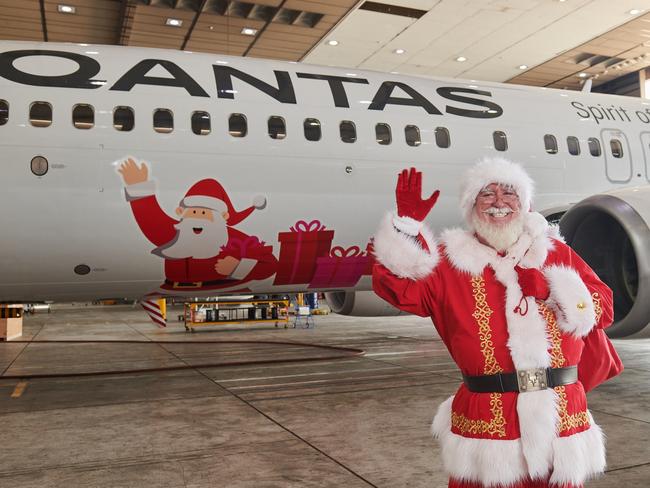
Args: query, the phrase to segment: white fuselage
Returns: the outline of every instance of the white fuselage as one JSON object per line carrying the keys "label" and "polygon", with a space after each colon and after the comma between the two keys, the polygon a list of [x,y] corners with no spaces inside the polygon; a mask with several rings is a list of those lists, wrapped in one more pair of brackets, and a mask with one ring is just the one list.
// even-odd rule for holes
{"label": "white fuselage", "polygon": [[[267,203],[236,226],[239,231],[259,237],[279,253],[278,233],[285,232],[298,221],[318,220],[335,233],[334,245],[365,247],[384,212],[393,208],[395,179],[399,170],[413,165],[424,172],[424,192],[441,189],[441,197],[428,222],[436,229],[459,224],[458,183],[461,172],[482,157],[498,155],[523,163],[537,183],[534,209],[547,214],[563,211],[586,196],[624,186],[646,185],[649,177],[650,105],[639,99],[470,81],[434,79],[243,58],[150,49],[2,41],[0,45],[0,99],[10,107],[6,123],[0,126],[0,300],[84,299],[107,297],[140,297],[155,290],[164,278],[162,258],[150,252],[156,247],[140,231],[127,200],[118,167],[128,156],[147,162],[160,206],[170,217],[193,183],[209,177],[221,182],[237,210],[250,206],[255,196],[264,195]],[[72,53],[97,61],[100,72],[91,74],[92,87],[56,86],[82,65],[51,53]],[[238,77],[218,72],[233,83],[230,93],[219,92],[215,72],[225,65],[275,87],[290,87],[295,94],[274,92],[278,99]],[[174,77],[178,86],[161,85],[175,76],[158,61],[134,79],[125,75],[144,60],[164,60],[180,68],[194,83]],[[35,102],[48,102],[54,108],[51,126],[35,128],[30,121],[30,105]],[[305,285],[273,285],[273,276],[246,284],[256,294],[305,289]],[[85,130],[73,126],[72,109],[78,103],[94,108],[94,127]],[[112,126],[115,107],[132,107],[136,121],[132,131],[118,131]],[[173,112],[173,132],[159,133],[153,130],[153,112],[162,108]],[[190,120],[195,111],[210,113],[210,134],[195,135]],[[249,129],[245,138],[229,135],[229,115],[244,114]],[[286,120],[286,138],[273,140],[268,134],[268,119],[276,115]],[[323,132],[320,141],[308,141],[303,133],[306,118],[318,119]],[[340,121],[353,121],[357,131],[355,143],[341,142]],[[48,159],[48,173],[36,177],[29,164],[36,155]],[[377,142],[376,123],[391,126],[392,142],[386,146]],[[418,126],[422,143],[410,147],[405,140],[405,126]],[[326,79],[305,78],[305,74],[368,80],[362,83],[346,81],[334,88]],[[434,133],[439,126],[449,130],[451,147],[439,148]],[[495,151],[493,132],[501,131],[507,136],[507,151]],[[546,133],[556,136],[559,152],[550,155],[543,144]],[[577,136],[581,154],[569,155],[566,137]],[[587,138],[599,139],[602,155],[590,156]],[[613,157],[610,139],[621,141],[622,158]],[[13,58],[6,53],[28,50],[49,50]],[[91,271],[83,276],[72,271],[79,265],[87,265]],[[355,289],[369,290],[369,279],[361,279]],[[431,106],[404,90],[405,85],[422,96]],[[342,106],[341,86],[350,107]],[[280,82],[273,71],[287,73]],[[16,81],[17,72],[31,74]],[[396,82],[388,93],[386,82]]]}

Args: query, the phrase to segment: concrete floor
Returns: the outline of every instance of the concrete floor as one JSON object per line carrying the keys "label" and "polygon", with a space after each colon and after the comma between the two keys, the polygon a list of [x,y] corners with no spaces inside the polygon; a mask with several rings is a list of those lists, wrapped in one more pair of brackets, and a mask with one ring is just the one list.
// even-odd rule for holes
{"label": "concrete floor", "polygon": [[[165,331],[153,327],[141,310],[128,307],[77,307],[25,318],[24,339],[51,340],[73,339],[104,340],[219,341],[292,341],[365,349],[365,356],[329,360],[202,368],[179,371],[103,376],[28,380],[21,395],[17,380],[0,380],[0,486],[16,488],[77,487],[109,488],[136,487],[168,488],[239,487],[378,487],[446,487],[437,444],[429,434],[429,426],[438,404],[455,391],[460,377],[429,321],[414,317],[384,318],[356,318],[333,315],[317,317],[315,329],[277,329],[270,325],[211,327],[189,334],[175,321]],[[12,374],[128,369],[228,361],[304,358],[324,353],[322,349],[246,344],[36,344],[0,343],[0,372]],[[627,367],[622,375],[589,394],[590,409],[608,436],[608,475],[588,484],[587,488],[648,488],[650,473],[650,338],[614,341]]]}

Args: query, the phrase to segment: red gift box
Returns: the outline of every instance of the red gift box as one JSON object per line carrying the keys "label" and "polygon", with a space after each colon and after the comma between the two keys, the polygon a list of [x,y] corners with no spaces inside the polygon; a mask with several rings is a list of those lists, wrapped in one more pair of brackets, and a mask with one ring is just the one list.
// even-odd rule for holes
{"label": "red gift box", "polygon": [[308,223],[301,220],[291,227],[289,232],[282,232],[277,235],[280,243],[280,249],[278,269],[273,285],[301,284],[309,283],[314,275],[317,258],[328,256],[334,235],[334,230],[325,230],[325,226],[316,219]]}
{"label": "red gift box", "polygon": [[314,277],[309,285],[309,288],[317,288],[354,287],[357,283],[367,268],[370,258],[357,246],[353,246],[346,249],[338,246],[332,249],[330,256],[318,258],[316,271]]}
{"label": "red gift box", "polygon": [[374,247],[373,238],[371,238],[369,243],[367,244],[365,252],[368,259],[367,265],[362,274],[363,275],[372,275],[373,267],[376,261],[374,251]]}

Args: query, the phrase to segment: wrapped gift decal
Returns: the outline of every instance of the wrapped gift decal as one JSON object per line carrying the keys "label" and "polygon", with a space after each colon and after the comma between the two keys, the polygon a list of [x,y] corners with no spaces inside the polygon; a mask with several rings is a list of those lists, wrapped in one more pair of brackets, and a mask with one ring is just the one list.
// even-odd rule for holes
{"label": "wrapped gift decal", "polygon": [[325,230],[325,226],[316,219],[308,223],[301,220],[291,227],[289,232],[282,232],[277,235],[280,243],[280,249],[278,270],[273,285],[301,284],[308,283],[312,280],[316,267],[317,258],[328,256],[334,235],[334,230]]}
{"label": "wrapped gift decal", "polygon": [[338,246],[332,249],[329,257],[318,257],[316,271],[314,277],[309,286],[311,288],[328,288],[351,287],[355,286],[368,267],[371,258],[357,246],[353,246],[346,249]]}
{"label": "wrapped gift decal", "polygon": [[368,258],[367,265],[362,274],[364,275],[372,275],[373,267],[376,261],[375,255],[374,254],[373,239],[372,237],[366,247],[365,253]]}

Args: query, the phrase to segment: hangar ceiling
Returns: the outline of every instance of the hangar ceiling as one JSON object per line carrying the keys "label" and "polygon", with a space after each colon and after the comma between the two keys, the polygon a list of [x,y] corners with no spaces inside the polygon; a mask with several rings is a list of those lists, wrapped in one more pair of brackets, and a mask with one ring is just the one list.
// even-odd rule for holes
{"label": "hangar ceiling", "polygon": [[259,0],[0,0],[0,39],[27,40],[141,46],[267,58],[431,76],[497,81],[579,90],[585,79],[592,78],[595,86],[650,65],[650,0]]}

